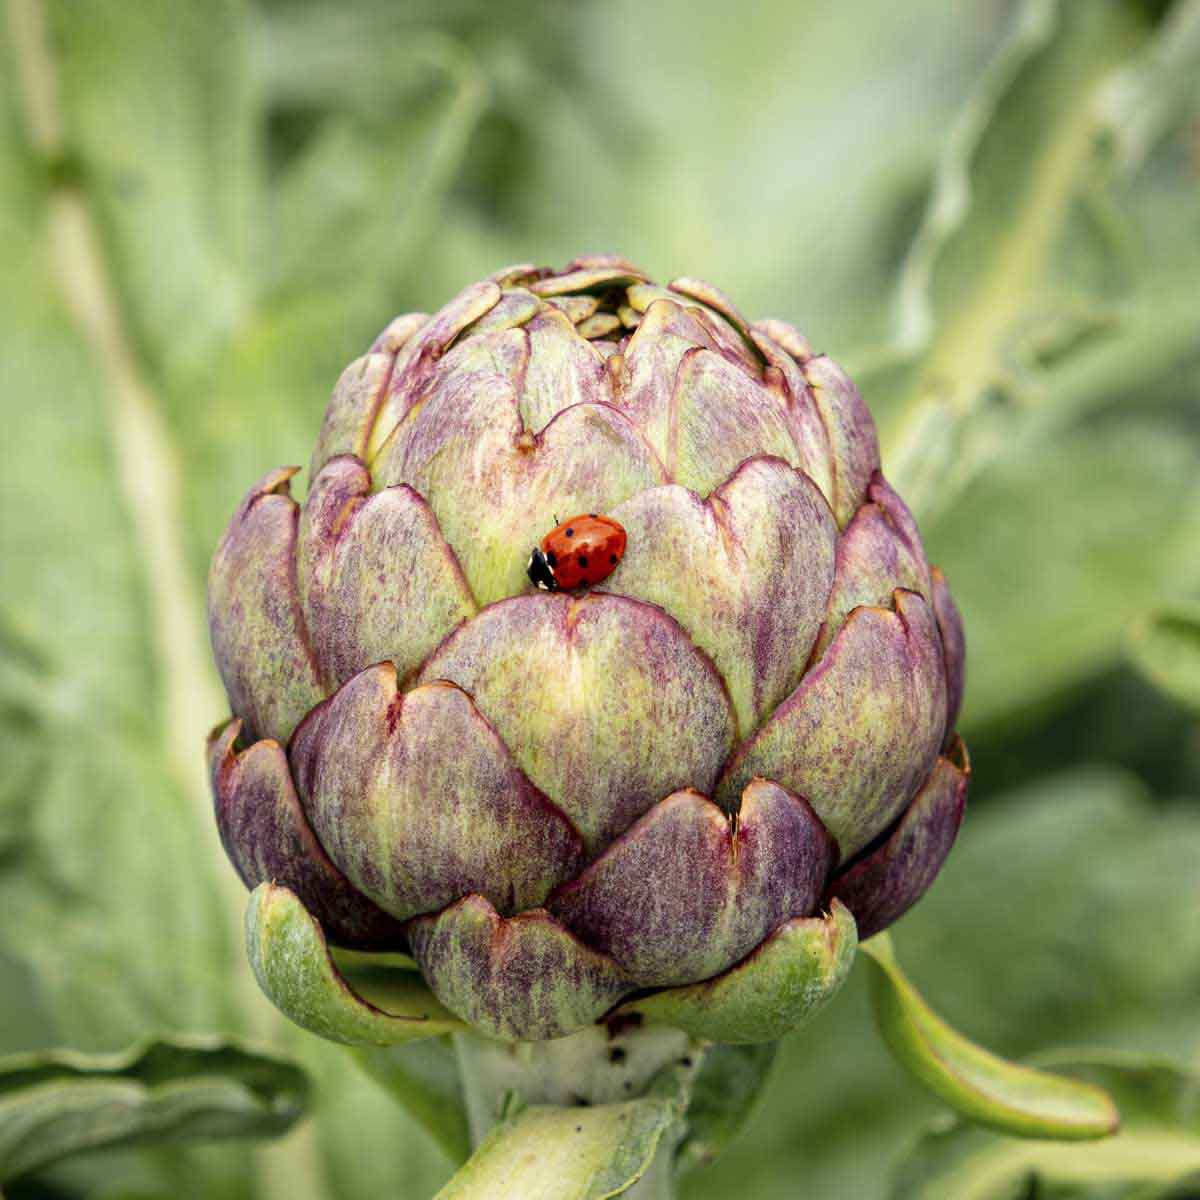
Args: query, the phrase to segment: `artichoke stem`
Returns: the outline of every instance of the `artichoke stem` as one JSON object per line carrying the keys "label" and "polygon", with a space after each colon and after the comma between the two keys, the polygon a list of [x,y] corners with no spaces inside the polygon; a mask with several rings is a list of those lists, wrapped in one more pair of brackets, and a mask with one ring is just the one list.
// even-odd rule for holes
{"label": "artichoke stem", "polygon": [[[467,1033],[453,1035],[472,1143],[476,1147],[497,1123],[516,1114],[526,1106],[549,1104],[564,1107],[584,1107],[633,1101],[652,1092],[658,1095],[674,1072],[693,1077],[705,1053],[704,1045],[678,1030],[659,1025],[644,1025],[635,1020],[594,1026],[567,1037],[545,1042],[508,1044]],[[631,1200],[668,1200],[675,1195],[673,1162],[675,1149],[684,1130],[681,1120],[664,1136],[641,1178],[621,1195]]]}

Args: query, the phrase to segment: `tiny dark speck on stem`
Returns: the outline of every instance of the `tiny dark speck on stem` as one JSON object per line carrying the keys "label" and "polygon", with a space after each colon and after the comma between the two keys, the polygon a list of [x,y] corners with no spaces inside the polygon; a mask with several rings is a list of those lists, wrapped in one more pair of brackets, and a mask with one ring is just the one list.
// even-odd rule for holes
{"label": "tiny dark speck on stem", "polygon": [[625,1060],[626,1052],[622,1047],[612,1047],[609,1051],[609,1061],[613,1063],[619,1063]]}

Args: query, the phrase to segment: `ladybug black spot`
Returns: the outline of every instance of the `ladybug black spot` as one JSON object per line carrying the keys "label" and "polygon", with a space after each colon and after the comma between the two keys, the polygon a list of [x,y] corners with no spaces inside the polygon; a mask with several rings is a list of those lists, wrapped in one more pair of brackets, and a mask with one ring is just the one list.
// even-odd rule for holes
{"label": "ladybug black spot", "polygon": [[574,529],[570,527],[566,531],[566,537],[570,538],[574,536]]}
{"label": "ladybug black spot", "polygon": [[611,554],[609,559],[610,563],[614,565],[618,562],[618,558],[615,554]]}
{"label": "ladybug black spot", "polygon": [[586,569],[588,565],[588,559],[584,556],[580,556],[578,559],[578,563],[581,568]]}

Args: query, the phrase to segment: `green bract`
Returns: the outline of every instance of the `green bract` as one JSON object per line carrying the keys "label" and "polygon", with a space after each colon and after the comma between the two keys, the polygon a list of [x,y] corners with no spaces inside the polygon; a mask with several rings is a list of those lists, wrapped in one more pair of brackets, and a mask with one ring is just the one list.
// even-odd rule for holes
{"label": "green bract", "polygon": [[[558,1038],[618,1010],[680,1027],[696,1038],[732,1042],[768,1041],[793,1028],[841,985],[857,942],[891,924],[936,876],[960,823],[970,768],[953,728],[963,686],[963,629],[943,577],[928,565],[913,517],[881,475],[874,423],[845,373],[782,322],[747,323],[717,289],[687,278],[659,288],[623,259],[585,257],[556,272],[521,265],[468,288],[435,315],[398,317],[338,382],[316,445],[304,505],[291,499],[292,467],[271,472],[249,492],[217,550],[210,580],[211,639],[235,719],[213,736],[209,750],[219,829],[235,867],[256,893],[249,926],[252,955],[263,987],[298,1021],[335,1040],[385,1043],[466,1026],[510,1041]],[[608,579],[586,592],[541,594],[525,576],[528,553],[562,516],[606,513],[627,530],[628,550]],[[373,1008],[338,971],[324,941],[362,951],[410,952],[433,995]]]}

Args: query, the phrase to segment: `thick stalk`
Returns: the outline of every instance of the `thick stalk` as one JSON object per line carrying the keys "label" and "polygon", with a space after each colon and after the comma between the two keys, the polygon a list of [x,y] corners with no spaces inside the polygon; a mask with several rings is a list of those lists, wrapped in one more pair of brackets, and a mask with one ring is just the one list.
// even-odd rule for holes
{"label": "thick stalk", "polygon": [[[472,1143],[477,1146],[516,1100],[523,1105],[587,1106],[618,1103],[640,1098],[663,1069],[688,1058],[697,1064],[704,1051],[680,1031],[658,1026],[613,1028],[595,1026],[569,1037],[546,1042],[509,1045],[466,1034],[454,1035]],[[674,1195],[672,1161],[679,1134],[663,1136],[654,1158],[639,1181],[623,1194],[628,1200],[670,1200]]]}

